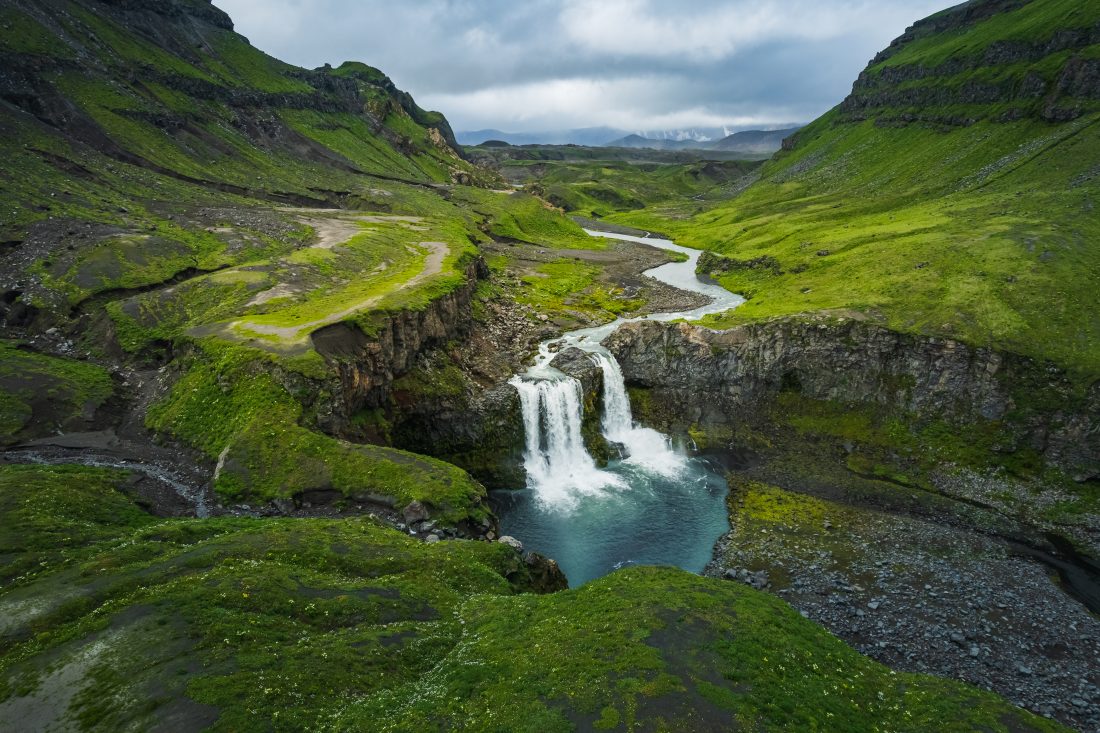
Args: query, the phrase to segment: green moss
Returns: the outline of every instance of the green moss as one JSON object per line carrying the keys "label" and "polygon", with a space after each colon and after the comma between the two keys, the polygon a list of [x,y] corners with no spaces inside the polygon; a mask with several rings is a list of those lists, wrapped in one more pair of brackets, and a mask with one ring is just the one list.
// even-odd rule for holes
{"label": "green moss", "polygon": [[22,11],[13,7],[0,8],[0,27],[3,31],[0,35],[0,50],[9,53],[31,54],[64,58],[71,58],[71,49],[56,44],[53,34],[40,23]]}
{"label": "green moss", "polygon": [[466,395],[467,381],[461,370],[454,363],[448,362],[443,365],[424,368],[415,368],[393,382],[393,389],[398,401],[409,400],[416,402],[423,400],[452,399],[461,399]]}
{"label": "green moss", "polygon": [[101,367],[85,362],[43,355],[19,348],[16,342],[0,340],[0,445],[56,432],[58,426],[80,426],[113,394],[113,384],[108,372]]}
{"label": "green moss", "polygon": [[128,472],[81,466],[0,465],[0,556],[8,558],[0,572],[0,579],[7,583],[25,583],[39,574],[55,571],[86,546],[122,536],[137,528],[151,524],[157,521],[136,506],[122,491],[129,477]]}
{"label": "green moss", "polygon": [[1020,711],[1009,712],[994,696],[951,682],[915,675],[899,675],[862,657],[777,600],[736,584],[705,580],[674,569],[638,568],[615,573],[577,589],[540,598],[476,599],[465,605],[466,639],[430,679],[363,700],[350,707],[339,720],[343,727],[375,726],[387,730],[484,729],[502,726],[512,730],[567,731],[583,726],[623,730],[650,725],[687,730],[730,728],[750,723],[763,730],[971,730],[980,727],[1006,731],[1009,718],[1030,728],[1057,727]]}
{"label": "green moss", "polygon": [[516,293],[516,300],[533,308],[540,313],[552,316],[570,316],[574,313],[581,313],[600,321],[609,321],[620,315],[640,308],[644,303],[642,299],[622,297],[622,290],[600,280],[601,270],[599,266],[576,260],[563,260],[539,265],[534,273],[523,277],[524,287]]}
{"label": "green moss", "polygon": [[602,249],[607,246],[605,240],[589,237],[577,224],[540,198],[519,192],[509,193],[465,189],[459,193],[459,197],[489,219],[486,226],[488,233],[495,237],[545,246],[557,249]]}
{"label": "green moss", "polygon": [[[61,496],[50,519],[85,531],[64,564],[47,566],[21,588],[0,590],[9,643],[0,652],[0,710],[55,681],[39,672],[47,660],[79,694],[42,701],[35,711],[58,727],[162,728],[186,716],[213,730],[472,730],[567,731],[582,727],[621,731],[635,726],[703,731],[749,724],[764,730],[1063,730],[964,684],[892,671],[861,656],[779,600],[746,587],[665,568],[633,568],[549,597],[515,593],[534,587],[529,569],[511,549],[498,543],[453,541],[428,545],[364,519],[314,520],[229,518],[149,522],[111,497],[117,474],[66,468],[16,467],[0,470],[0,489],[17,479],[22,505]],[[91,515],[84,500],[106,497],[114,514]],[[103,486],[73,489],[73,479],[91,477]],[[767,509],[779,523],[791,514]],[[86,522],[103,525],[88,534]]]}
{"label": "green moss", "polygon": [[274,357],[252,349],[210,342],[195,356],[186,374],[176,383],[169,396],[149,409],[147,424],[154,429],[183,439],[223,465],[214,486],[225,498],[235,501],[265,501],[293,496],[303,492],[334,490],[352,502],[371,501],[373,496],[390,497],[401,507],[416,499],[428,506],[439,519],[451,523],[467,520],[478,522],[487,516],[484,488],[460,469],[437,460],[381,446],[348,444],[302,426],[302,405],[275,376],[281,372]]}

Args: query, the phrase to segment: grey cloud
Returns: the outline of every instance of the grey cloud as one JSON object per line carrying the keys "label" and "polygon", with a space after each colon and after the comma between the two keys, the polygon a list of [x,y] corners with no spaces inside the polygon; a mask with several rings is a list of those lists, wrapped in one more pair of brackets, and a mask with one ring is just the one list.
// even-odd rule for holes
{"label": "grey cloud", "polygon": [[444,111],[458,130],[491,127],[520,131],[539,129],[606,125],[633,129],[657,129],[669,126],[776,124],[812,119],[839,101],[867,60],[914,21],[951,4],[950,0],[665,0],[525,0],[406,0],[399,3],[370,0],[215,0],[234,19],[237,29],[261,49],[284,60],[309,67],[355,59],[381,68],[421,103]]}

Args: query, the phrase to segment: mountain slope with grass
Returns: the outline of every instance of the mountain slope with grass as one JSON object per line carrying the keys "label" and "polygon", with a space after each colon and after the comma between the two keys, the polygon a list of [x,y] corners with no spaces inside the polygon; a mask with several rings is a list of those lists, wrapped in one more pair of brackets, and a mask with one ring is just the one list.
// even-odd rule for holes
{"label": "mountain slope with grass", "polygon": [[667,568],[637,568],[619,572],[578,589],[547,595],[537,573],[505,544],[455,540],[426,545],[367,519],[156,519],[135,508],[128,498],[126,472],[89,468],[0,466],[0,553],[11,559],[0,601],[0,719],[20,729],[320,730],[473,731],[667,730],[700,731],[748,727],[771,730],[1055,731],[1064,729],[960,683],[891,671],[858,654],[776,599],[743,586]]}
{"label": "mountain slope with grass", "polygon": [[[230,20],[206,0],[10,0],[0,6],[0,328],[0,670],[0,728],[20,730],[686,730],[743,729],[1060,731],[1061,727],[965,683],[891,670],[861,655],[780,600],[740,585],[668,568],[630,568],[570,591],[555,564],[501,537],[483,485],[455,464],[402,450],[395,437],[412,431],[418,444],[478,460],[522,443],[514,392],[485,389],[510,377],[541,338],[645,308],[646,285],[637,273],[668,258],[595,241],[540,196],[504,189],[500,177],[461,158],[443,116],[422,110],[379,71],[358,63],[307,71],[271,59],[233,32]],[[721,195],[743,188],[753,166],[703,164],[645,181],[635,166],[615,168],[616,186],[637,186],[637,196]],[[588,187],[573,187],[592,214],[616,211]],[[562,190],[589,175],[581,166],[562,173]]]}
{"label": "mountain slope with grass", "polygon": [[[688,218],[671,219],[647,212],[617,215],[617,220],[672,234],[681,242],[711,250],[729,261],[708,261],[724,286],[750,296],[749,302],[720,323],[729,324],[775,316],[827,310],[852,310],[897,330],[950,337],[1053,361],[1088,381],[1100,373],[1100,295],[1094,285],[1100,275],[1100,219],[1095,212],[1100,179],[1100,9],[1096,4],[1057,0],[1001,2],[969,2],[918,23],[867,66],[846,101],[792,137],[784,149],[762,169],[761,180],[731,200]],[[742,266],[767,257],[776,267]]]}

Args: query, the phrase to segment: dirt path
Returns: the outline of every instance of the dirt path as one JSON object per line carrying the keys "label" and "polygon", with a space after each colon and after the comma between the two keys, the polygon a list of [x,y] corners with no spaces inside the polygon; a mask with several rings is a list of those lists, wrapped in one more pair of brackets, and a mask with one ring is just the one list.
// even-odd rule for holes
{"label": "dirt path", "polygon": [[[302,341],[317,328],[337,322],[353,314],[376,304],[396,290],[413,287],[442,271],[444,260],[450,249],[445,242],[419,242],[420,246],[426,247],[429,251],[421,271],[409,279],[387,291],[358,302],[342,310],[313,321],[293,326],[277,326],[237,321],[230,324],[230,330],[250,331],[257,334],[276,337],[285,342],[295,342]],[[346,237],[339,241],[348,241]],[[334,246],[337,242],[327,246]]]}
{"label": "dirt path", "polygon": [[[302,215],[297,217],[299,221],[313,228],[317,241],[309,248],[322,249],[330,249],[348,241],[362,231],[361,223],[399,223],[407,225],[411,230],[426,231],[426,227],[415,226],[422,221],[422,217],[394,215],[370,215],[354,214],[349,216],[348,211],[337,209],[290,209]],[[322,213],[326,216],[316,216]]]}

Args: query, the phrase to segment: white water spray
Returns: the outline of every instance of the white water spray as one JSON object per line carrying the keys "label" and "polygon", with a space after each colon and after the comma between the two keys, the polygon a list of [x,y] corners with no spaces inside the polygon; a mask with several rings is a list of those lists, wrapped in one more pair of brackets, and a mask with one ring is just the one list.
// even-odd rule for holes
{"label": "white water spray", "polygon": [[626,452],[625,463],[632,464],[656,474],[671,478],[681,473],[686,465],[687,457],[673,448],[669,437],[653,429],[635,425],[622,371],[620,366],[611,354],[598,351],[589,354],[603,372],[603,392],[604,412],[602,422],[602,432],[609,441],[622,445]]}
{"label": "white water spray", "polygon": [[[619,475],[623,468],[665,478],[678,478],[689,464],[689,458],[673,448],[669,438],[655,430],[634,425],[621,367],[600,343],[621,324],[642,320],[666,321],[681,318],[692,320],[733,308],[744,302],[743,298],[697,276],[694,270],[701,251],[678,246],[668,240],[588,231],[591,235],[634,241],[687,254],[687,261],[667,263],[644,273],[671,286],[709,296],[709,303],[688,311],[619,319],[601,326],[576,330],[542,343],[534,366],[524,375],[509,380],[519,393],[525,430],[525,465],[528,485],[544,508],[573,509],[581,497],[631,489],[631,482]],[[625,457],[612,471],[600,469],[585,447],[582,434],[583,416],[582,387],[578,381],[549,366],[557,352],[571,346],[587,351],[604,373],[604,411],[601,428],[605,438],[621,446]]]}
{"label": "white water spray", "polygon": [[582,387],[577,379],[558,373],[534,378],[514,377],[510,382],[519,392],[526,439],[524,461],[528,486],[537,492],[540,501],[547,506],[572,507],[580,495],[589,495],[616,488],[626,488],[625,482],[618,476],[599,469],[585,448],[582,431],[583,420]]}

